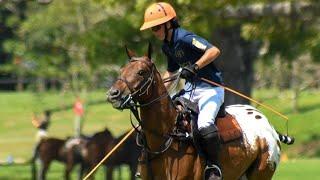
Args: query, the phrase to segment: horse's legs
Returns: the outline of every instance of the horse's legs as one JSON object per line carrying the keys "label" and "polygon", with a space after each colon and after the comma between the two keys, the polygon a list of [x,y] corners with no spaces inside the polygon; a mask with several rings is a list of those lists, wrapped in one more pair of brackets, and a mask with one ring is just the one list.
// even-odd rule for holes
{"label": "horse's legs", "polygon": [[40,180],[44,180],[46,179],[46,175],[47,171],[49,168],[50,162],[52,161],[44,161],[40,160],[40,174],[39,172],[38,177]]}
{"label": "horse's legs", "polygon": [[[96,167],[94,166],[98,163],[92,163],[94,164],[88,163],[83,163],[85,164],[83,170],[83,171],[85,174],[86,177],[91,171],[92,170]],[[95,173],[93,172],[88,178],[88,179],[93,180],[94,180],[94,177]]]}
{"label": "horse's legs", "polygon": [[33,158],[31,161],[31,176],[32,180],[37,180],[37,177],[40,177],[36,175],[38,175],[37,166],[37,161],[40,159],[36,158]]}
{"label": "horse's legs", "polygon": [[82,162],[81,164],[80,162],[80,170],[78,172],[78,179],[81,180],[83,179],[83,176],[87,168],[86,169],[86,164]]}
{"label": "horse's legs", "polygon": [[133,163],[129,164],[131,175],[131,180],[135,180],[136,179],[135,176],[137,169],[137,164],[136,163]]}
{"label": "horse's legs", "polygon": [[122,175],[121,166],[120,165],[116,167],[118,168],[116,168],[118,172],[118,179],[121,180],[122,180]]}
{"label": "horse's legs", "polygon": [[70,178],[70,173],[72,170],[74,166],[75,165],[71,162],[67,162],[66,164],[65,171],[65,180],[69,180]]}
{"label": "horse's legs", "polygon": [[270,155],[269,156],[268,145],[267,147],[265,141],[260,141],[260,152],[257,158],[253,163],[248,170],[247,169],[246,175],[249,180],[271,180],[273,175],[275,171],[276,165],[269,161]]}
{"label": "horse's legs", "polygon": [[274,173],[274,170],[270,169],[272,168],[267,167],[263,169],[258,168],[262,165],[263,166],[265,166],[260,163],[258,164],[251,169],[250,170],[250,171],[246,173],[247,179],[250,180],[271,180]]}
{"label": "horse's legs", "polygon": [[114,167],[110,165],[111,166],[105,166],[106,170],[105,168],[106,176],[105,175],[106,179],[107,180],[112,180],[113,178],[113,173]]}

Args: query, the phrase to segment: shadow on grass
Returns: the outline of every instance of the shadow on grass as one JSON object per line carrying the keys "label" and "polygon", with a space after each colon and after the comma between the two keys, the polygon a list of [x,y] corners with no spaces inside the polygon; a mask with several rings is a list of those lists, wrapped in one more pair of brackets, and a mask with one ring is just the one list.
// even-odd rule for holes
{"label": "shadow on grass", "polygon": [[317,109],[320,110],[320,103],[315,103],[317,104],[310,104],[299,107],[298,108],[299,112],[305,112],[312,111]]}

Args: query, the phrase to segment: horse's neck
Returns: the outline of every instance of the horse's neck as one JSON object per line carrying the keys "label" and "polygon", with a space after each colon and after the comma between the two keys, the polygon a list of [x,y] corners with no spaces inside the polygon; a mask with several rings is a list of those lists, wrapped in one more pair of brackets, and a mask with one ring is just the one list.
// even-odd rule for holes
{"label": "horse's neck", "polygon": [[[158,135],[166,135],[171,132],[174,127],[177,114],[177,113],[169,95],[163,97],[146,107],[141,108],[141,117],[144,126],[147,139],[148,142],[151,148],[159,148],[159,145],[162,144],[165,139]],[[163,96],[167,92],[161,80],[161,83],[159,84],[156,92],[153,92],[153,96],[152,99]]]}
{"label": "horse's neck", "polygon": [[168,132],[174,125],[176,114],[173,104],[171,104],[169,97],[164,97],[163,100],[160,100],[146,107],[141,108],[141,117],[144,122],[144,125],[148,128],[152,129],[158,132],[163,134]]}

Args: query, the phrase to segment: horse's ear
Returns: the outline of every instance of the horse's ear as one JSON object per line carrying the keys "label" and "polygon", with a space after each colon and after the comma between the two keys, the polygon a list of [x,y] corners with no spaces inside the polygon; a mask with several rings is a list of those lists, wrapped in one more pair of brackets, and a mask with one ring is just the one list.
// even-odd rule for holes
{"label": "horse's ear", "polygon": [[151,60],[152,50],[152,46],[151,42],[149,42],[148,47],[148,52],[147,56],[149,59],[150,60]]}
{"label": "horse's ear", "polygon": [[130,59],[135,56],[136,56],[135,52],[134,52],[127,48],[127,45],[125,45],[126,52],[129,58]]}

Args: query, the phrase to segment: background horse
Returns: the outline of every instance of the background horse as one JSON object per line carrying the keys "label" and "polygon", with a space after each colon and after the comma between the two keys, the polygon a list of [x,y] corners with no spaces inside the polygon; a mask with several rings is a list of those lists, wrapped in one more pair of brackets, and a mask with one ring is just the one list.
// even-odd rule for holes
{"label": "background horse", "polygon": [[[82,150],[82,156],[83,162],[86,168],[85,170],[87,174],[91,168],[92,170],[95,166],[95,165],[99,163],[102,158],[103,160],[103,158],[107,152],[111,150],[114,139],[112,134],[106,127],[103,131],[95,133],[90,137],[89,141],[86,142]],[[91,177],[93,178],[93,174]]]}
{"label": "background horse", "polygon": [[[132,133],[115,152],[111,155],[109,160],[105,161],[108,168],[108,179],[111,180],[114,178],[112,176],[113,168],[122,166],[123,165],[128,165],[130,170],[130,179],[133,180],[135,179],[135,175],[137,170],[138,162],[138,158],[140,154],[141,151],[139,147],[137,146],[136,141],[136,133]],[[125,132],[125,133],[121,135],[117,138],[114,140],[113,145],[114,146],[124,138],[124,136],[129,132]],[[121,177],[118,178],[121,179]]]}
{"label": "background horse", "polygon": [[[36,159],[39,158],[40,162],[40,171],[38,175],[38,179],[45,180],[47,172],[52,161],[55,160],[63,163],[66,165],[65,169],[65,173],[64,175],[65,179],[69,179],[70,172],[71,172],[75,164],[81,163],[81,156],[80,151],[81,147],[85,140],[86,139],[80,138],[74,138],[65,140],[56,138],[45,138],[40,140],[40,142],[36,146],[34,150],[33,156],[31,160],[32,174],[32,179],[37,179]],[[83,170],[82,168],[79,177],[83,176],[82,175]],[[83,168],[83,166],[80,167]]]}
{"label": "background horse", "polygon": [[[174,131],[178,113],[164,85],[160,75],[151,59],[151,45],[146,56],[138,57],[131,51],[127,50],[130,62],[121,69],[120,76],[109,91],[108,101],[112,103],[113,107],[119,109],[129,108],[134,110],[140,107],[140,116],[136,115],[140,122],[144,136],[144,148],[145,152],[141,158],[145,163],[141,165],[141,175],[143,179],[202,179],[205,165],[203,160],[198,154],[192,143],[188,141],[182,144],[180,140],[173,139],[171,135]],[[270,124],[265,116],[253,107],[248,105],[240,105],[236,106],[229,106],[225,109],[229,115],[227,117],[234,117],[242,130],[242,137],[222,144],[220,151],[219,159],[221,163],[224,179],[229,180],[239,179],[245,177],[248,179],[271,179],[279,163],[280,157],[280,142],[279,137],[285,137],[278,134]]]}
{"label": "background horse", "polygon": [[[110,157],[104,164],[107,169],[106,172],[106,179],[111,180],[113,179],[113,172],[115,168],[119,168],[120,172],[120,166],[124,165],[128,165],[131,173],[130,177],[132,180],[135,179],[135,175],[137,167],[138,159],[140,152],[135,140],[135,132],[128,137],[128,138]],[[114,138],[109,130],[105,129],[104,131],[94,134],[90,139],[85,145],[83,152],[83,158],[84,162],[89,169],[86,170],[92,170],[116,144],[127,134],[127,132],[121,135],[117,138]],[[121,179],[121,176],[118,178]]]}

